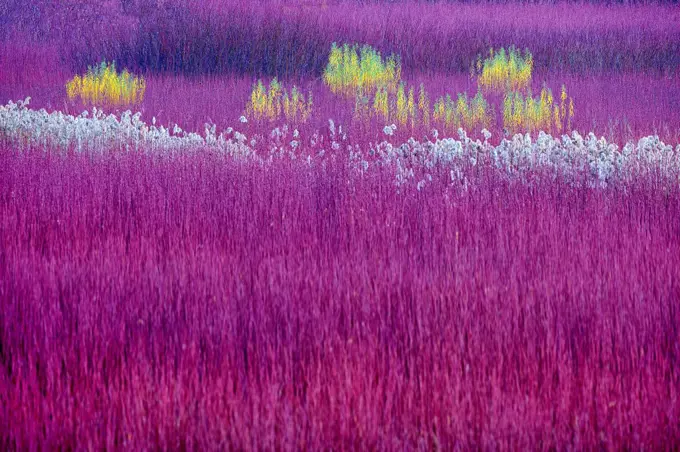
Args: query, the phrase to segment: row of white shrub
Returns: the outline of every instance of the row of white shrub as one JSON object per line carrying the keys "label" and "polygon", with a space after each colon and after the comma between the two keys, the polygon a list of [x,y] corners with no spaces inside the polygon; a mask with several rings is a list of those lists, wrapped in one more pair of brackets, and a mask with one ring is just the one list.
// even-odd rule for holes
{"label": "row of white shrub", "polygon": [[[341,128],[337,131],[333,121],[329,121],[330,134],[326,140],[317,132],[302,146],[303,141],[297,130],[290,132],[287,126],[274,129],[268,137],[254,136],[250,140],[243,134],[229,128],[217,135],[215,125],[206,125],[203,135],[184,131],[176,125],[172,129],[148,124],[141,120],[141,114],[127,111],[118,116],[108,115],[94,108],[77,116],[30,109],[28,99],[0,107],[0,138],[18,149],[41,147],[93,152],[105,152],[112,149],[143,152],[189,152],[209,148],[235,158],[254,159],[263,162],[276,158],[304,159],[311,164],[324,163],[330,153],[337,156],[340,149],[359,171],[367,171],[373,165],[389,165],[396,169],[396,182],[400,185],[412,179],[420,189],[432,180],[432,172],[444,170],[449,173],[452,181],[463,182],[465,170],[478,165],[491,165],[512,177],[526,177],[537,170],[567,177],[575,181],[585,181],[589,184],[604,186],[615,181],[625,181],[651,173],[675,182],[680,181],[680,144],[674,148],[661,142],[657,136],[642,137],[637,143],[629,142],[622,149],[591,133],[585,138],[577,132],[557,138],[541,132],[534,141],[530,135],[518,134],[495,145],[490,144],[491,134],[484,130],[484,141],[470,139],[461,128],[457,138],[437,138],[437,132],[432,130],[433,140],[418,141],[412,138],[399,146],[386,141],[351,146]],[[389,136],[394,130],[394,126],[387,126],[384,131]]]}
{"label": "row of white shrub", "polygon": [[77,116],[68,115],[58,111],[48,113],[45,109],[35,110],[29,108],[30,97],[16,103],[10,101],[7,105],[0,107],[0,136],[5,135],[15,146],[26,147],[51,147],[81,151],[102,151],[114,149],[149,151],[193,150],[207,146],[220,148],[236,154],[243,153],[247,155],[251,150],[244,142],[245,137],[235,133],[235,140],[228,141],[223,134],[216,136],[214,127],[207,128],[204,136],[191,132],[186,132],[177,126],[171,130],[161,126],[149,125],[141,120],[141,113],[124,112],[118,117],[112,114],[107,115],[96,107]]}
{"label": "row of white shrub", "polygon": [[[510,177],[528,180],[537,173],[563,177],[572,182],[604,187],[613,182],[625,182],[641,177],[652,175],[673,183],[680,183],[680,144],[675,148],[660,141],[657,135],[641,138],[637,143],[629,142],[621,150],[617,144],[607,142],[603,137],[599,139],[591,132],[585,138],[577,132],[557,138],[541,131],[535,140],[528,134],[516,134],[510,139],[504,139],[497,145],[493,145],[488,141],[490,134],[484,129],[485,141],[471,140],[463,129],[458,129],[458,138],[445,138],[421,142],[411,139],[397,147],[385,141],[371,148],[370,152],[379,155],[379,162],[393,161],[398,169],[397,178],[400,183],[410,179],[417,179],[418,187],[426,185],[432,179],[428,169],[443,168],[450,169],[451,180],[466,184],[465,169],[481,165],[491,165]],[[355,159],[363,158],[360,153]]]}

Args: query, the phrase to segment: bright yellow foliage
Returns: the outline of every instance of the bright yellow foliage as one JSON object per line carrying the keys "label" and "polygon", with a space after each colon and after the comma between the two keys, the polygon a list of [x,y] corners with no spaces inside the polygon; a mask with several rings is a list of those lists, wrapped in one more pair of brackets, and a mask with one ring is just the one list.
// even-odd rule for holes
{"label": "bright yellow foliage", "polygon": [[134,104],[142,101],[146,87],[143,77],[135,77],[125,70],[121,73],[116,72],[115,63],[102,62],[99,66],[88,68],[87,74],[81,77],[77,75],[66,84],[67,97],[72,100],[79,98],[85,103],[96,105],[106,104],[111,105],[121,105]]}
{"label": "bright yellow foliage", "polygon": [[357,45],[352,46],[345,44],[340,48],[333,42],[327,66],[324,72],[324,80],[334,94],[340,94],[350,97],[355,96],[360,90],[364,94],[371,94],[379,88],[385,87],[392,91],[396,90],[401,74],[401,65],[398,58],[393,55],[389,57],[384,62],[379,52],[366,44],[359,49]]}
{"label": "bright yellow foliage", "polygon": [[416,115],[417,115],[415,102],[414,95],[414,89],[412,86],[409,90],[408,96],[406,104],[406,109],[408,118],[410,118],[410,124],[413,129],[416,125]]}
{"label": "bright yellow foliage", "polygon": [[554,108],[554,117],[555,127],[557,132],[561,132],[562,130],[562,122],[560,116],[560,111],[556,105]]}
{"label": "bright yellow foliage", "polygon": [[531,82],[533,66],[533,57],[527,49],[523,57],[520,51],[511,46],[507,52],[503,47],[495,52],[491,49],[488,57],[481,63],[481,57],[478,57],[476,67],[471,67],[471,73],[478,75],[478,82],[480,87],[486,90],[497,92],[517,91],[529,87]]}
{"label": "bright yellow foliage", "polygon": [[396,97],[396,119],[399,124],[404,125],[408,122],[408,116],[407,99],[406,97],[403,83],[399,85]]}
{"label": "bright yellow foliage", "polygon": [[429,98],[424,88],[424,86],[421,82],[419,93],[418,108],[420,117],[422,118],[422,122],[426,127],[430,127],[430,103]]}
{"label": "bright yellow foliage", "polygon": [[455,102],[450,95],[438,98],[431,109],[429,97],[421,83],[417,103],[414,86],[407,89],[401,82],[395,93],[390,93],[388,89],[384,87],[380,88],[375,92],[371,109],[367,108],[368,98],[358,93],[355,99],[355,118],[369,121],[372,116],[385,124],[393,122],[402,126],[409,125],[412,129],[421,126],[429,127],[433,124],[440,128],[451,132],[460,127],[471,129],[482,127],[489,127],[493,119],[493,113],[488,103],[481,92],[471,99],[465,94],[459,94]]}
{"label": "bright yellow foliage", "polygon": [[390,116],[389,99],[389,95],[387,90],[385,87],[381,87],[376,91],[373,104],[373,109],[374,113],[377,117],[381,119],[387,124],[389,121]]}
{"label": "bright yellow foliage", "polygon": [[[367,108],[369,97],[364,95],[361,89],[355,97],[355,104],[354,115],[356,119],[364,120],[368,120],[372,117],[376,118],[385,124],[395,122],[403,126],[409,124],[414,128],[420,119],[424,117],[415,101],[415,91],[413,87],[410,87],[407,94],[405,85],[401,82],[395,92],[391,92],[386,86],[378,87],[373,96],[372,109]],[[421,91],[421,97],[419,104],[426,105],[422,102],[427,102],[427,98],[422,98],[423,93]],[[427,117],[429,123],[429,112],[425,112]]]}
{"label": "bright yellow foliage", "polygon": [[260,79],[253,87],[249,101],[246,106],[246,116],[250,117],[255,120],[276,120],[283,116],[288,121],[295,123],[304,123],[310,118],[313,103],[312,98],[312,94],[310,91],[306,99],[296,86],[293,86],[289,93],[274,77],[267,88]]}
{"label": "bright yellow foliage", "polygon": [[[531,131],[542,130],[548,132],[554,131],[571,130],[571,118],[573,118],[573,100],[566,94],[566,88],[562,86],[560,97],[560,106],[555,103],[551,90],[545,87],[541,91],[540,96],[535,98],[531,96],[531,91],[525,96],[518,92],[509,92],[505,94],[503,114],[504,127],[510,131],[515,132],[526,130]],[[569,99],[569,116],[566,116],[566,100]]]}
{"label": "bright yellow foliage", "polygon": [[432,117],[435,124],[444,130],[451,131],[461,127],[469,130],[480,127],[489,127],[493,114],[490,107],[480,90],[471,100],[465,93],[459,94],[455,102],[450,95],[438,98],[435,104]]}

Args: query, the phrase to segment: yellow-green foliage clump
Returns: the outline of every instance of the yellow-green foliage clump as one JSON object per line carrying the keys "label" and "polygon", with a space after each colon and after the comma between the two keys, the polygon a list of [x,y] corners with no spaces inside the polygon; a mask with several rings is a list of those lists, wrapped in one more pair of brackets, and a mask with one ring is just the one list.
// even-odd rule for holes
{"label": "yellow-green foliage clump", "polygon": [[72,100],[79,98],[85,103],[96,105],[106,104],[111,105],[121,105],[134,104],[142,101],[146,87],[143,77],[134,76],[124,69],[120,74],[116,70],[115,63],[102,62],[99,66],[89,67],[87,73],[83,76],[77,75],[66,84],[67,97]]}
{"label": "yellow-green foliage clump", "polygon": [[358,47],[345,44],[341,47],[333,44],[324,77],[325,82],[335,94],[353,95],[355,100],[354,119],[364,122],[374,119],[387,124],[392,123],[413,128],[434,126],[449,133],[461,127],[468,130],[493,127],[496,120],[495,111],[483,94],[505,94],[503,106],[503,124],[507,130],[514,132],[543,130],[547,132],[570,130],[574,112],[573,100],[568,96],[563,85],[558,103],[554,100],[551,90],[545,86],[538,97],[533,97],[531,93],[533,58],[528,50],[522,53],[512,46],[507,49],[490,50],[489,57],[482,61],[481,55],[471,69],[471,75],[478,77],[478,93],[471,99],[465,92],[454,97],[448,95],[440,97],[431,106],[429,97],[422,84],[418,95],[413,87],[408,88],[400,81],[401,69],[398,57],[392,56],[384,63],[379,53],[368,46]]}
{"label": "yellow-green foliage clump", "polygon": [[401,80],[401,67],[398,57],[391,56],[384,62],[379,53],[369,46],[362,47],[345,45],[339,47],[334,43],[330,51],[329,61],[324,74],[324,80],[333,93],[355,97],[354,115],[356,120],[367,121],[374,117],[386,124],[393,123],[414,128],[420,126],[430,127],[432,121],[437,122],[442,127],[453,129],[463,127],[471,129],[480,126],[488,127],[492,120],[492,110],[480,90],[474,98],[469,99],[466,94],[460,94],[455,102],[448,96],[437,101],[433,112],[429,97],[422,84],[417,97],[414,86],[407,88]]}
{"label": "yellow-green foliage clump", "polygon": [[481,91],[479,91],[472,99],[468,98],[467,94],[459,94],[455,102],[450,95],[438,98],[434,105],[434,109],[432,117],[433,122],[444,130],[450,131],[460,127],[469,130],[479,127],[489,127],[493,114],[490,106],[484,97]]}
{"label": "yellow-green foliage clump", "polygon": [[526,49],[524,55],[512,46],[507,51],[503,48],[494,52],[494,49],[490,49],[489,57],[482,62],[481,56],[477,58],[476,66],[472,68],[471,72],[477,75],[479,86],[485,90],[499,92],[504,92],[512,90],[520,90],[529,87],[531,83],[533,64],[533,58],[530,52]]}
{"label": "yellow-green foliage clump", "polygon": [[[549,132],[554,131],[571,130],[571,121],[574,115],[573,100],[568,97],[564,84],[561,90],[559,106],[554,100],[551,90],[545,87],[541,91],[540,96],[533,98],[530,92],[525,96],[518,92],[507,92],[504,99],[503,115],[504,127],[510,131],[528,130],[533,131],[543,130]],[[568,113],[567,110],[567,99],[568,101]]]}
{"label": "yellow-green foliage clump", "polygon": [[403,126],[417,127],[422,126],[428,127],[432,124],[445,130],[453,131],[460,127],[471,129],[482,127],[489,127],[493,119],[493,112],[489,104],[480,91],[472,99],[465,94],[459,94],[456,100],[452,99],[450,95],[438,98],[432,110],[429,97],[421,83],[417,97],[414,87],[407,88],[404,84],[400,83],[395,93],[391,93],[386,87],[379,88],[374,94],[372,104],[366,96],[357,95],[355,103],[355,117],[366,120],[372,118],[378,119],[385,124],[393,123]]}
{"label": "yellow-green foliage clump", "polygon": [[395,93],[391,94],[389,90],[385,87],[381,87],[376,91],[372,105],[372,112],[373,116],[379,118],[385,123],[396,122],[403,126],[409,123],[414,127],[417,121],[418,115],[415,102],[414,93],[414,89],[412,86],[407,92],[404,84],[400,83]]}
{"label": "yellow-green foliage clump", "polygon": [[393,122],[397,123],[403,126],[408,124],[412,127],[422,123],[429,125],[429,103],[427,96],[421,84],[419,99],[417,103],[415,97],[415,90],[412,86],[407,90],[405,84],[400,82],[395,92],[391,92],[387,87],[380,87],[375,92],[371,103],[369,97],[357,94],[355,102],[355,117],[362,119],[376,118],[386,124]]}
{"label": "yellow-green foliage clump", "polygon": [[303,123],[307,121],[311,114],[313,101],[311,91],[306,98],[297,87],[293,86],[289,93],[274,77],[267,88],[260,79],[253,87],[249,101],[246,107],[246,116],[250,117],[256,120],[269,120],[271,121],[279,119],[283,116],[288,121],[294,123]]}
{"label": "yellow-green foliage clump", "polygon": [[341,94],[349,97],[356,96],[359,92],[363,95],[369,95],[379,88],[387,88],[391,91],[396,91],[401,75],[401,65],[397,56],[392,55],[384,62],[379,52],[366,44],[360,48],[356,45],[351,46],[345,43],[341,48],[333,42],[327,66],[324,73],[324,80],[334,94]]}

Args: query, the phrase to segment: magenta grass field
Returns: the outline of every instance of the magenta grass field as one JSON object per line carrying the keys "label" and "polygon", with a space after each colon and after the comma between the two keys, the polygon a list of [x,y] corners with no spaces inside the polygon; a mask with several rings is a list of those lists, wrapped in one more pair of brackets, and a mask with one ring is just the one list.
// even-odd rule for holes
{"label": "magenta grass field", "polygon": [[[608,2],[507,3],[308,1],[158,0],[7,2],[0,4],[0,450],[594,450],[675,450],[680,445],[680,9],[672,2],[619,5]],[[548,85],[558,100],[563,83],[574,104],[573,122],[552,130],[555,140],[536,130],[512,136],[505,128],[502,97],[485,128],[437,131],[429,124],[390,126],[389,121],[357,119],[355,101],[334,94],[323,76],[333,41],[371,45],[385,56],[398,52],[407,86],[423,86],[432,97],[479,90],[469,68],[491,48],[528,47],[532,53],[534,95]],[[105,60],[144,79],[144,98],[137,103],[96,105],[115,118],[95,113],[90,104],[68,94],[67,82]],[[275,78],[314,96],[312,114],[306,123],[258,119],[247,107],[255,81]],[[120,114],[127,109],[142,113],[142,120]],[[172,131],[174,125],[205,136]],[[8,103],[31,96],[30,104]]]}
{"label": "magenta grass field", "polygon": [[350,175],[341,165],[311,170],[301,163],[282,163],[266,169],[231,164],[218,156],[166,158],[120,155],[101,157],[44,155],[42,151],[19,155],[4,148],[0,168],[2,248],[0,272],[2,360],[0,425],[9,448],[72,447],[251,448],[338,448],[467,447],[660,447],[678,442],[680,382],[678,333],[680,286],[680,194],[677,187],[663,192],[650,180],[620,190],[598,191],[545,180],[540,190],[480,173],[469,191],[433,189],[396,193],[385,174],[366,179]]}

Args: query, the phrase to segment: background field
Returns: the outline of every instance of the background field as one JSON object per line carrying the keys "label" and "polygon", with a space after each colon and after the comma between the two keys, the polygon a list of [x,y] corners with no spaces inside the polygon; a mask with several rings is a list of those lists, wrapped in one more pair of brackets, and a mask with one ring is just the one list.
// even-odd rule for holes
{"label": "background field", "polygon": [[[561,3],[555,4],[476,4],[412,2],[374,3],[312,1],[306,2],[242,2],[227,0],[196,3],[188,0],[157,5],[150,1],[107,2],[105,7],[73,1],[59,7],[47,2],[27,9],[17,2],[6,17],[15,25],[5,32],[12,37],[0,50],[3,67],[0,101],[15,100],[31,95],[34,106],[80,112],[84,106],[67,102],[64,85],[73,75],[104,59],[148,76],[148,94],[138,109],[148,121],[154,116],[164,124],[201,132],[206,121],[224,128],[234,125],[244,110],[254,81],[276,77],[287,85],[297,84],[306,92],[311,89],[316,101],[310,129],[322,128],[330,118],[351,128],[353,103],[335,98],[321,80],[332,42],[370,44],[386,56],[393,52],[401,56],[404,80],[416,86],[423,82],[432,97],[466,92],[472,97],[478,88],[468,72],[478,55],[487,56],[489,48],[513,45],[530,49],[534,57],[534,93],[545,83],[557,94],[563,83],[575,104],[574,127],[583,133],[591,131],[620,143],[653,133],[672,143],[680,141],[680,24],[680,11],[675,4],[631,5]],[[502,137],[502,119],[498,107],[493,131],[497,141]],[[418,138],[429,131],[421,128],[398,136],[404,140],[414,133]]]}

